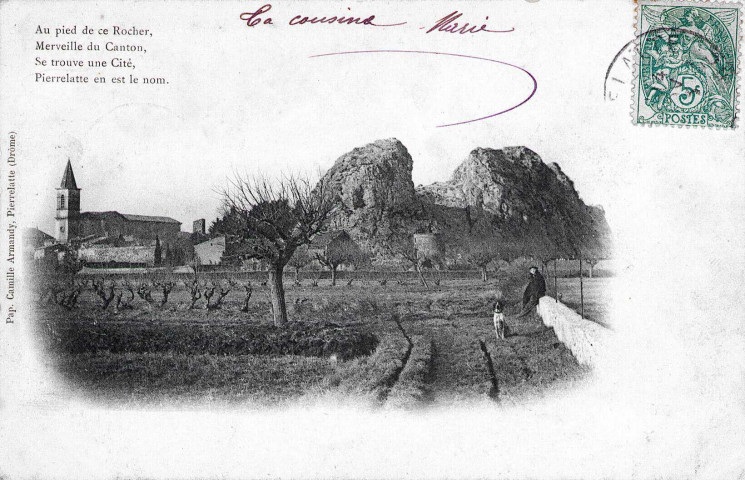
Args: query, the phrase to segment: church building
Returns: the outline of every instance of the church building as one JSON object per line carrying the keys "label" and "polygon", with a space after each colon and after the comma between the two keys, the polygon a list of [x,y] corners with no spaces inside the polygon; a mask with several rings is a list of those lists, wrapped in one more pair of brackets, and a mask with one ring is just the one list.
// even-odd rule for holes
{"label": "church building", "polygon": [[80,212],[81,189],[77,185],[70,161],[68,160],[59,189],[57,187],[55,238],[60,243],[68,243],[74,239],[84,239],[100,237],[121,238],[140,243],[150,243],[157,238],[164,244],[174,243],[179,235],[181,228],[181,222],[166,216],[152,216],[125,214],[116,211],[96,212]]}

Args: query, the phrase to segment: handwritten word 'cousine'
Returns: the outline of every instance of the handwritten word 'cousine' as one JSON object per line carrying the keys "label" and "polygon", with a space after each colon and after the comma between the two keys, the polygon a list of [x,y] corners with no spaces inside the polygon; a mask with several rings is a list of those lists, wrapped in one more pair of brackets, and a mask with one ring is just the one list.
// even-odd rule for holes
{"label": "handwritten word 'cousine'", "polygon": [[[392,24],[384,24],[374,23],[376,15],[370,15],[366,17],[340,16],[312,16],[296,15],[289,20],[289,25],[293,26],[307,24],[330,24],[353,25],[364,25],[380,27],[385,26],[395,26],[402,25],[407,22]],[[274,25],[272,17],[260,17],[270,11],[272,7],[270,4],[265,4],[257,10],[253,12],[245,12],[240,15],[240,19],[246,22],[246,26],[253,27],[259,25]]]}

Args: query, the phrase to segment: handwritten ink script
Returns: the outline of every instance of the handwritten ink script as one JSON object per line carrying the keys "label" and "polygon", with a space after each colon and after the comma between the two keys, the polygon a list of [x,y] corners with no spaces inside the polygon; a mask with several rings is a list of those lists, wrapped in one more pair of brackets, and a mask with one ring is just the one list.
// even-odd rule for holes
{"label": "handwritten ink script", "polygon": [[[383,22],[377,19],[375,14],[364,16],[356,16],[351,13],[351,8],[347,7],[349,13],[345,15],[337,15],[325,16],[297,14],[291,17],[287,23],[291,26],[306,25],[336,25],[386,27],[395,27],[407,25],[406,21]],[[479,25],[462,21],[463,13],[456,10],[428,25],[420,27],[427,34],[440,32],[454,34],[501,33],[514,32],[514,27],[507,29],[495,29],[483,22]],[[272,8],[272,4],[266,4],[252,12],[244,12],[240,14],[240,19],[245,22],[247,27],[256,27],[262,25],[275,25],[274,19],[268,15]],[[490,19],[487,15],[486,20]]]}

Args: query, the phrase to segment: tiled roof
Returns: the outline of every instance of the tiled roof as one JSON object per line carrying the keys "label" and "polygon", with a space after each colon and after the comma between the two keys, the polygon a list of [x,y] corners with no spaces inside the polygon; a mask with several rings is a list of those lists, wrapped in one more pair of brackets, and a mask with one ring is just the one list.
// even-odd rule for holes
{"label": "tiled roof", "polygon": [[28,240],[40,241],[51,240],[55,238],[34,227],[24,229],[24,238]]}
{"label": "tiled roof", "polygon": [[88,219],[97,220],[104,219],[116,216],[122,216],[121,214],[115,211],[106,211],[104,212],[82,212],[80,215],[81,219]]}
{"label": "tiled roof", "polygon": [[226,242],[225,236],[217,236],[219,237],[212,238],[207,240],[203,242],[198,243],[194,245],[195,247],[211,245],[218,245],[225,246]]}
{"label": "tiled roof", "polygon": [[128,220],[133,221],[149,222],[166,223],[173,223],[180,224],[182,223],[170,217],[160,216],[150,216],[140,215],[124,214],[120,214]]}
{"label": "tiled roof", "polygon": [[171,223],[180,224],[182,223],[170,217],[160,216],[150,216],[140,215],[124,214],[114,211],[108,211],[104,212],[83,212],[79,215],[84,219],[91,219],[95,220],[108,218],[114,216],[120,216],[129,221],[164,223]]}
{"label": "tiled roof", "polygon": [[76,190],[78,189],[72,168],[69,158],[64,173],[61,183],[60,188],[65,189],[72,189]]}

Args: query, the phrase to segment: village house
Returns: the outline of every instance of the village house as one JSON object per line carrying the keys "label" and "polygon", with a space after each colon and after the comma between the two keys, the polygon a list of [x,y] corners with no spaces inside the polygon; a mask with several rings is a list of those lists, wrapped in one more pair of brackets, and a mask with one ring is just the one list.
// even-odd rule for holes
{"label": "village house", "polygon": [[56,190],[55,221],[54,235],[50,236],[38,229],[27,229],[24,233],[24,247],[28,260],[33,259],[35,263],[54,266],[67,250],[74,249],[78,259],[89,266],[130,266],[149,267],[165,264],[173,264],[190,260],[192,245],[189,234],[181,231],[181,222],[166,216],[153,216],[121,213],[117,211],[81,212],[81,190],[77,184],[71,163],[68,159],[59,187]]}
{"label": "village house", "polygon": [[217,265],[221,264],[226,248],[226,240],[224,236],[219,236],[200,243],[199,243],[194,246],[194,251],[195,257],[200,265]]}
{"label": "village house", "polygon": [[181,229],[181,222],[169,217],[123,214],[116,211],[96,212],[81,212],[81,190],[77,185],[71,163],[68,159],[60,186],[57,190],[55,239],[60,243],[69,243],[73,240],[100,237],[130,237],[143,243],[148,243],[158,238],[164,244],[174,243]]}

